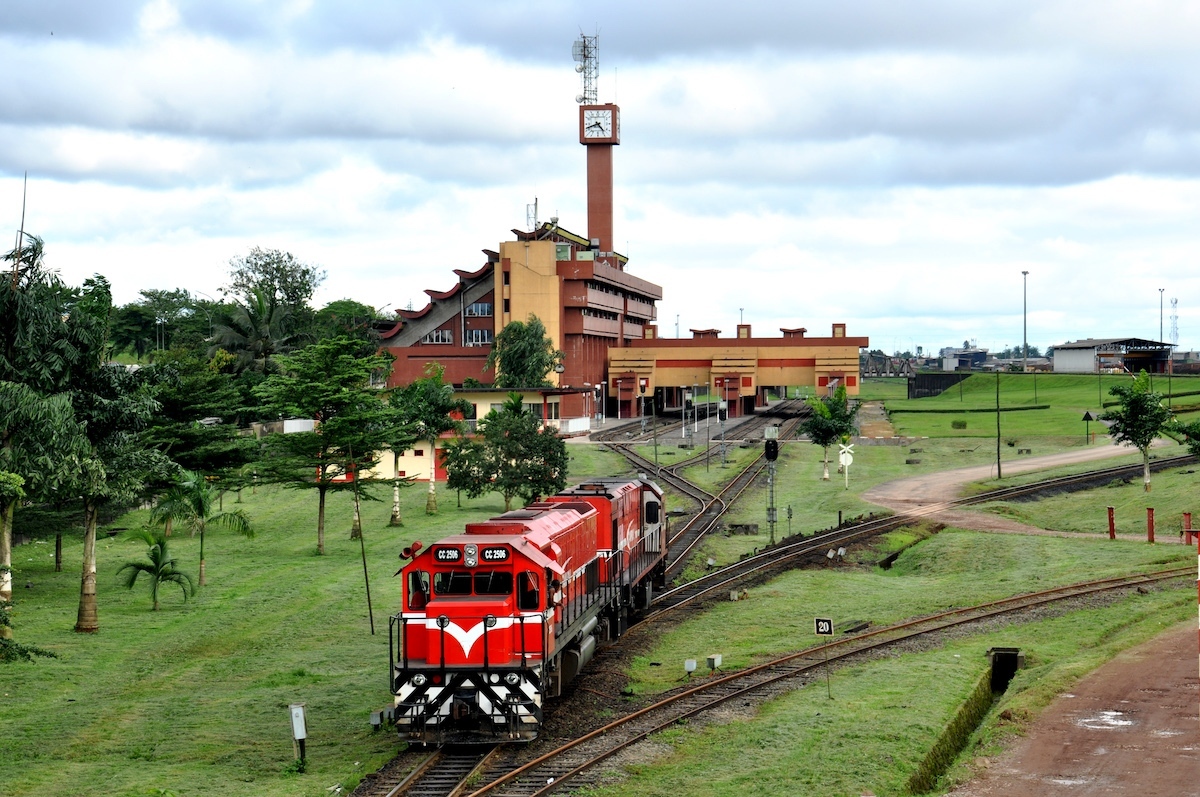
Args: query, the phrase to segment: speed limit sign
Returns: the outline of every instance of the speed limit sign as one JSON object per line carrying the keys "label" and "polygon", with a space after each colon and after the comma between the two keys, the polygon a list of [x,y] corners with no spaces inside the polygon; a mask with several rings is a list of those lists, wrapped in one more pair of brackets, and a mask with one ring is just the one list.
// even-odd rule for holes
{"label": "speed limit sign", "polygon": [[815,618],[815,634],[823,636],[833,636],[833,624],[831,619],[825,618]]}

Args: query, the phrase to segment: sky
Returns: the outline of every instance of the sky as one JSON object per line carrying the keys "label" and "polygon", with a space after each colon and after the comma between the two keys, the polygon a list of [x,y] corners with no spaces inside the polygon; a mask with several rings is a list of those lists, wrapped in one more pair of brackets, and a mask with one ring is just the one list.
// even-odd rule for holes
{"label": "sky", "polygon": [[731,338],[740,319],[767,338],[796,325],[826,336],[834,322],[888,352],[974,343],[995,350],[1027,342],[1040,348],[1089,336],[1170,339],[1176,322],[1180,349],[1200,349],[1200,239],[1200,3],[1169,0],[862,0],[837,3],[791,0],[605,2],[458,0],[5,0],[0,6],[0,231],[21,226],[23,176],[28,173],[24,229],[45,239],[48,263],[73,285],[98,272],[111,281],[117,303],[136,301],[142,289],[183,289],[217,298],[233,260],[258,247],[283,250],[328,272],[315,304],[349,297],[384,311],[426,305],[426,289],[445,290],[527,224],[529,204],[575,233],[586,234],[586,154],[577,133],[579,81],[570,48],[581,32],[599,36],[598,99],[621,107],[621,142],[614,159],[616,249],[631,258],[627,271],[664,287],[657,319],[663,338],[715,327]]}

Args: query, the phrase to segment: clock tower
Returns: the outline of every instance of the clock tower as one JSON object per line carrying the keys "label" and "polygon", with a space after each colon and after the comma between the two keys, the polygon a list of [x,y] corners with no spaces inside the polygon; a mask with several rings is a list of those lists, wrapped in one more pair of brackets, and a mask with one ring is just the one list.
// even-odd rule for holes
{"label": "clock tower", "polygon": [[580,143],[587,147],[587,180],[588,238],[599,239],[599,251],[613,252],[613,147],[620,143],[620,122],[618,106],[612,103],[599,105],[581,105],[580,110]]}
{"label": "clock tower", "polygon": [[599,251],[610,252],[614,251],[613,230],[613,174],[612,169],[613,147],[620,143],[620,128],[619,109],[614,103],[600,104],[597,98],[596,80],[598,76],[598,37],[581,34],[580,39],[573,44],[573,58],[577,63],[576,70],[582,77],[582,92],[576,99],[580,105],[579,138],[581,144],[587,147],[587,174],[588,236],[590,240],[599,242]]}

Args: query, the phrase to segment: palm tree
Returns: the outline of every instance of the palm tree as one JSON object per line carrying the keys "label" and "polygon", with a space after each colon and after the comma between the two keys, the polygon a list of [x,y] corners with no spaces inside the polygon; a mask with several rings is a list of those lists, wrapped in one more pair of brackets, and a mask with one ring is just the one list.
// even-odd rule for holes
{"label": "palm tree", "polygon": [[149,562],[137,561],[125,563],[118,571],[118,575],[127,571],[123,581],[126,589],[132,589],[143,572],[149,579],[154,612],[159,610],[158,590],[162,583],[175,583],[181,586],[185,602],[190,595],[195,595],[195,587],[187,574],[177,569],[175,560],[169,556],[167,548],[167,538],[161,530],[145,527],[126,533],[126,539],[141,541],[149,545],[148,556]]}
{"label": "palm tree", "polygon": [[259,289],[254,289],[244,302],[236,301],[227,323],[214,325],[215,344],[209,352],[210,356],[218,349],[224,349],[237,357],[238,370],[253,370],[265,373],[273,369],[273,357],[291,351],[297,341],[298,336],[292,332],[292,312],[287,306],[276,304],[271,297]]}
{"label": "palm tree", "polygon": [[206,527],[211,524],[224,527],[250,538],[255,535],[248,518],[241,509],[230,512],[214,512],[217,492],[201,473],[183,470],[175,484],[151,512],[152,522],[165,524],[174,521],[188,527],[193,535],[198,531],[200,535],[200,555],[199,586],[206,586],[206,577],[204,548]]}

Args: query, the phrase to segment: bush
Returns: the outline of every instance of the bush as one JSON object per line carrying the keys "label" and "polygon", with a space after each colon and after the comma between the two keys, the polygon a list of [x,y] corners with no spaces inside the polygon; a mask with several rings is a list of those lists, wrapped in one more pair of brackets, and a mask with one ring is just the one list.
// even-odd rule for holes
{"label": "bush", "polygon": [[954,429],[962,430],[967,428],[967,424],[966,420],[952,420],[951,427]]}

